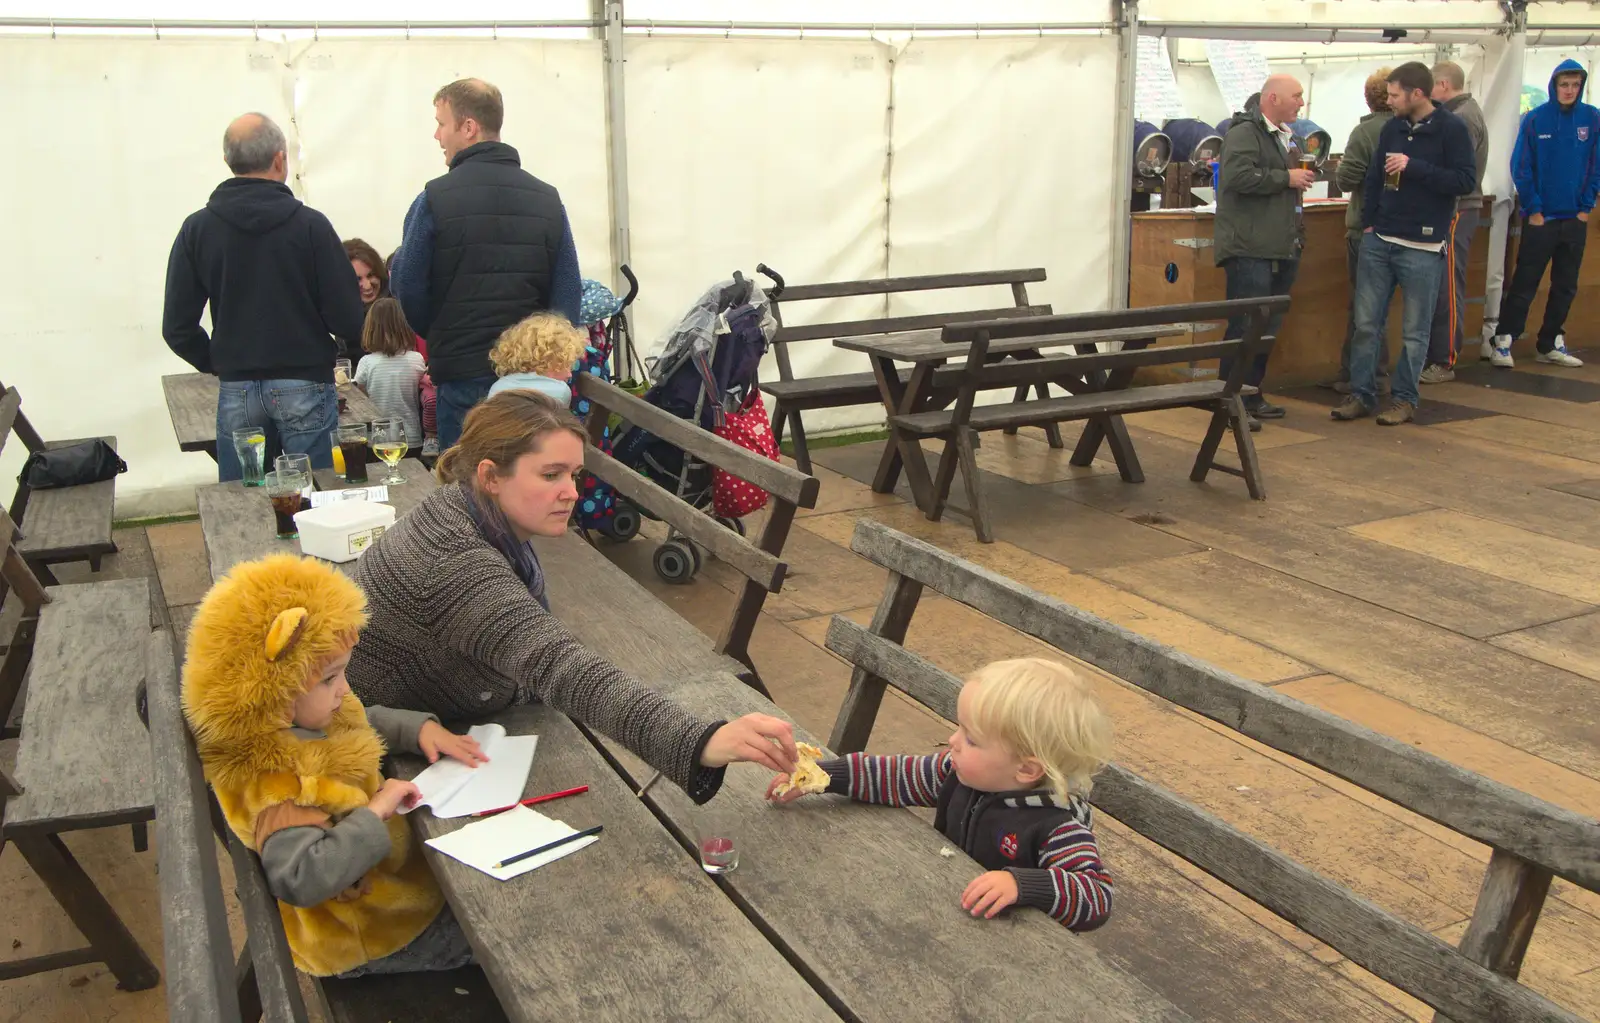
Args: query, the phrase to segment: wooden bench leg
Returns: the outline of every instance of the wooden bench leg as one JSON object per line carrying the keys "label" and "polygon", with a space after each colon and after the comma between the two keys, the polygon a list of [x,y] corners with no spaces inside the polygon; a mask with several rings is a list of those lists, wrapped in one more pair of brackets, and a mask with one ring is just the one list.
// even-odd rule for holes
{"label": "wooden bench leg", "polygon": [[234,973],[236,990],[241,1012],[241,1023],[257,1023],[262,1019],[263,1011],[262,1000],[257,982],[253,955],[247,938],[236,961]]}
{"label": "wooden bench leg", "polygon": [[148,823],[143,821],[131,824],[133,849],[137,853],[147,852],[149,847],[148,838]]}
{"label": "wooden bench leg", "polygon": [[936,522],[940,521],[947,506],[950,491],[958,464],[957,446],[954,437],[945,438],[945,445],[932,486],[929,506],[924,510],[927,520]]}
{"label": "wooden bench leg", "polygon": [[957,434],[955,441],[966,489],[969,509],[977,538],[984,543],[992,543],[994,539],[989,519],[987,504],[979,475],[979,470],[975,460],[976,432],[970,429],[961,429]]}
{"label": "wooden bench leg", "polygon": [[[1052,422],[1044,425],[1044,430],[1049,447],[1058,450],[1064,449],[1064,443],[1058,423]],[[1050,395],[1048,383],[1042,382],[1036,385],[1036,392],[1039,399],[1048,399]]]}
{"label": "wooden bench leg", "polygon": [[[887,682],[857,666],[852,672],[850,688],[841,704],[828,745],[836,755],[863,750],[871,733]],[[869,628],[871,632],[898,644],[903,643],[911,619],[922,593],[923,584],[892,571]]]}
{"label": "wooden bench leg", "polygon": [[[1016,387],[1012,399],[1012,403],[1021,403],[1027,400],[1030,389],[1030,385],[1023,384]],[[1019,426],[1012,425],[1004,428],[1003,434],[1007,436],[1016,436]]]}
{"label": "wooden bench leg", "polygon": [[1266,496],[1259,460],[1248,425],[1249,420],[1240,398],[1236,395],[1230,399],[1231,412],[1230,417],[1239,457],[1241,471],[1252,499],[1264,501]]}
{"label": "wooden bench leg", "polygon": [[1204,482],[1214,463],[1214,459],[1224,433],[1228,430],[1232,412],[1224,405],[1213,410],[1213,416],[1197,456],[1190,478],[1194,482]]}
{"label": "wooden bench leg", "polygon": [[809,475],[813,474],[812,463],[809,457],[808,444],[800,412],[796,409],[786,413],[792,445],[797,468],[801,471]]}
{"label": "wooden bench leg", "polygon": [[59,585],[59,580],[53,573],[48,565],[43,563],[30,561],[28,565],[40,582],[47,586]]}
{"label": "wooden bench leg", "polygon": [[1110,449],[1122,479],[1130,483],[1144,483],[1143,472],[1122,416],[1114,414],[1091,418],[1086,426],[1071,462],[1076,465],[1090,465],[1097,452],[1101,436]]}
{"label": "wooden bench leg", "polygon": [[[1497,973],[1512,979],[1516,979],[1552,880],[1550,871],[1497,849],[1492,855],[1469,925],[1458,947],[1464,956]],[[1449,1018],[1437,1012],[1433,1023],[1449,1023]]]}
{"label": "wooden bench leg", "polygon": [[160,973],[58,835],[27,834],[13,837],[12,841],[71,920],[116,977],[119,989],[134,991],[154,987],[160,980]]}

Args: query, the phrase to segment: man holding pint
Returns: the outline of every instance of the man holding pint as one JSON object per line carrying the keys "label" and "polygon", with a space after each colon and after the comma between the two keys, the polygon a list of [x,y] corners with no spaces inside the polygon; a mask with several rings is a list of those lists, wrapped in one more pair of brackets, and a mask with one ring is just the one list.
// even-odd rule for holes
{"label": "man holding pint", "polygon": [[1397,287],[1404,293],[1403,348],[1392,379],[1392,404],[1378,415],[1379,425],[1397,425],[1413,421],[1419,400],[1418,385],[1428,346],[1431,322],[1445,263],[1444,254],[1459,199],[1477,186],[1477,166],[1470,134],[1464,121],[1432,102],[1433,77],[1427,65],[1412,61],[1396,68],[1388,78],[1389,107],[1395,116],[1382,129],[1364,185],[1364,224],[1356,297],[1356,330],[1351,357],[1351,395],[1331,414],[1335,420],[1352,420],[1372,414],[1377,407],[1376,356],[1378,338],[1385,327],[1390,302]]}

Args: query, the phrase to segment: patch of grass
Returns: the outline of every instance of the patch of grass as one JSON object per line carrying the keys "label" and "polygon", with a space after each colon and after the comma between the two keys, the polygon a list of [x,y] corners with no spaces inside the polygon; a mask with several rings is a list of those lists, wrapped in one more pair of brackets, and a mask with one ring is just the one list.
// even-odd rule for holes
{"label": "patch of grass", "polygon": [[[888,434],[886,429],[875,429],[808,437],[808,449],[812,451],[887,439]],[[791,440],[784,440],[780,446],[783,454],[792,458],[794,454]]]}
{"label": "patch of grass", "polygon": [[114,529],[143,528],[172,523],[194,521],[198,519],[198,514],[183,514],[179,515],[159,516],[116,520],[113,524]]}

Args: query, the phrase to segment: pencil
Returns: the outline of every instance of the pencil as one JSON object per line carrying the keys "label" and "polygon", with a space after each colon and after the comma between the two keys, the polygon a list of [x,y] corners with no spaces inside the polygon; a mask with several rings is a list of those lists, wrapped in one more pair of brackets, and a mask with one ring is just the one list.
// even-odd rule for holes
{"label": "pencil", "polygon": [[551,851],[581,839],[600,834],[603,829],[603,825],[597,825],[528,851],[514,855],[494,864],[494,869],[500,869],[519,862]]}
{"label": "pencil", "polygon": [[583,785],[522,800],[517,803],[475,813],[471,815],[475,818],[493,815],[521,806],[529,806],[570,796],[585,793],[590,786],[584,785]]}

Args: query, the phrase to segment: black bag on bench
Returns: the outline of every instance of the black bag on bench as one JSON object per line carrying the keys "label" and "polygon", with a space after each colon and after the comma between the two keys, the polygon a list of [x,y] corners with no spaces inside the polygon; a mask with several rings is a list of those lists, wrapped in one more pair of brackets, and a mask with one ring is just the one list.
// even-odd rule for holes
{"label": "black bag on bench", "polygon": [[98,439],[68,446],[33,452],[24,463],[18,482],[34,490],[50,489],[95,483],[113,479],[118,475],[127,471],[127,465],[104,440]]}

